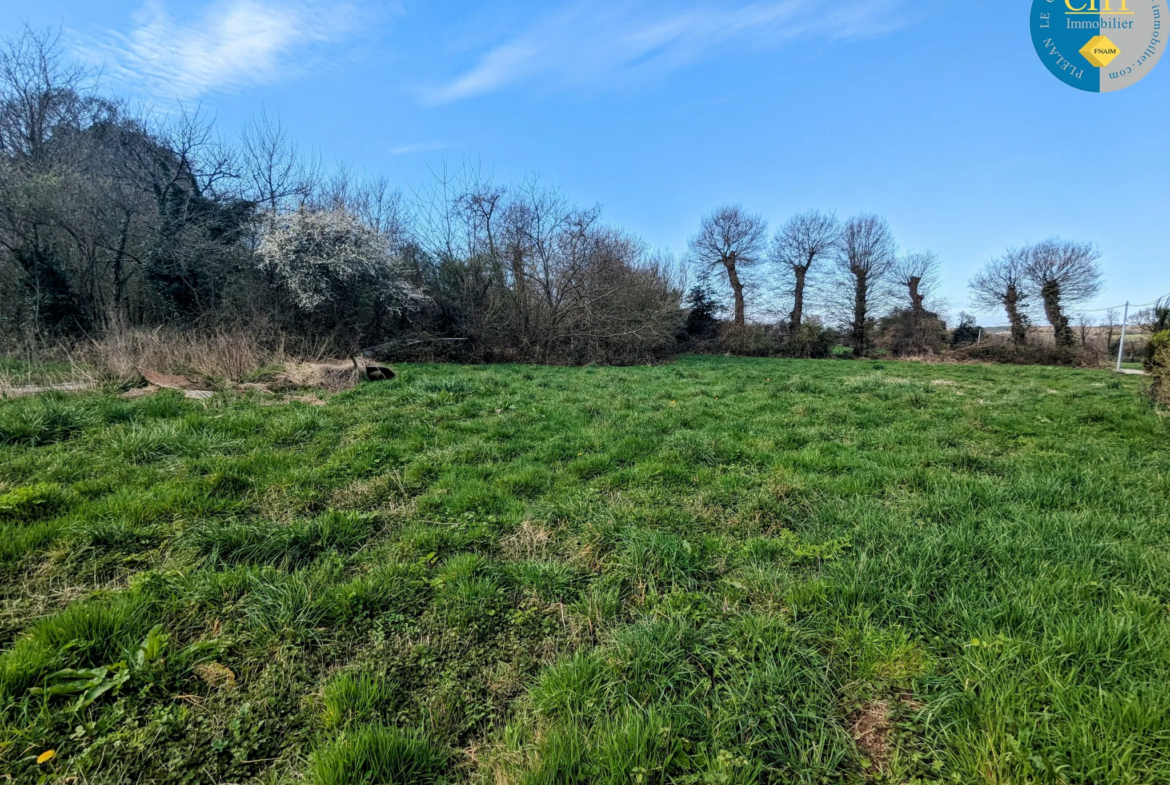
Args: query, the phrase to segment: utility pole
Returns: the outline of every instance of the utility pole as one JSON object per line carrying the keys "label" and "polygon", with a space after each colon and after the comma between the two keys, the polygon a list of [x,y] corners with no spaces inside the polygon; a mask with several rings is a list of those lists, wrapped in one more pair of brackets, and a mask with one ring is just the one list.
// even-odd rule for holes
{"label": "utility pole", "polygon": [[1125,305],[1124,314],[1122,322],[1116,370],[1119,374],[1122,369],[1122,362],[1124,353],[1124,349],[1128,316],[1129,302],[1127,301]]}

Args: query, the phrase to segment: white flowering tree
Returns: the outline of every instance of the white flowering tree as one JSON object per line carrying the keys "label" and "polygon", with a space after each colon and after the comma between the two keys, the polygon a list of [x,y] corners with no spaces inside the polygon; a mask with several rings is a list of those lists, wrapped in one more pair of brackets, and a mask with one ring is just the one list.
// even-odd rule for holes
{"label": "white flowering tree", "polygon": [[408,280],[407,271],[386,237],[346,210],[302,210],[278,218],[262,240],[259,250],[262,265],[299,309],[330,324],[343,324],[360,334],[372,330],[381,319],[418,308],[426,298],[422,290]]}

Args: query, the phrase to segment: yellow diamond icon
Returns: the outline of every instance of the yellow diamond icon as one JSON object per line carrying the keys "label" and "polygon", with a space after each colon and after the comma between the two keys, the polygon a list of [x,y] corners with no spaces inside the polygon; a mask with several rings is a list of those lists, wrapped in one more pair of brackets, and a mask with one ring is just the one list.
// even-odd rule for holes
{"label": "yellow diamond icon", "polygon": [[1105,67],[1121,53],[1119,49],[1107,36],[1095,36],[1079,52],[1093,65],[1099,68]]}

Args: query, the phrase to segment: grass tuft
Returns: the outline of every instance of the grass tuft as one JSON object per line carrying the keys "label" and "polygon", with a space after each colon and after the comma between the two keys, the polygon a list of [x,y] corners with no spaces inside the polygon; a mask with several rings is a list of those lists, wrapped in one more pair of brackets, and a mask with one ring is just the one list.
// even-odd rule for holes
{"label": "grass tuft", "polygon": [[438,781],[447,766],[448,755],[420,734],[381,725],[371,725],[339,738],[313,755],[309,764],[308,781],[314,785],[353,785],[358,782],[372,785],[427,785]]}

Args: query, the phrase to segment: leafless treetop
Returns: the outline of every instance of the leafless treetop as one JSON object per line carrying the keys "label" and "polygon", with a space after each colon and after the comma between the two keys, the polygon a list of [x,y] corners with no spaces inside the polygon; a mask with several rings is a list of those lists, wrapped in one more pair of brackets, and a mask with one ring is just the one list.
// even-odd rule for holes
{"label": "leafless treetop", "polygon": [[60,33],[52,30],[38,31],[26,26],[20,35],[0,41],[0,117],[0,153],[36,157],[44,148],[53,129],[80,127],[84,114],[93,111],[95,104],[107,103],[89,96],[93,75],[87,68],[65,62],[59,42]]}
{"label": "leafless treetop", "polygon": [[841,232],[840,224],[834,213],[824,213],[815,210],[793,216],[778,230],[773,240],[771,252],[772,260],[782,266],[807,272],[815,261],[830,254],[837,245]]}
{"label": "leafless treetop", "polygon": [[760,216],[748,213],[739,205],[723,206],[703,218],[699,234],[692,238],[689,245],[693,259],[704,266],[711,267],[731,263],[740,267],[752,266],[762,260],[766,243],[766,221]]}
{"label": "leafless treetop", "polygon": [[861,215],[850,219],[844,226],[838,245],[839,262],[852,274],[873,279],[882,278],[892,271],[897,261],[897,246],[888,224],[884,219],[874,215]]}
{"label": "leafless treetop", "polygon": [[1003,306],[1010,292],[1016,293],[1018,307],[1025,309],[1030,296],[1026,288],[1027,280],[1025,274],[1031,253],[1028,248],[1013,248],[1007,250],[1003,256],[993,260],[980,271],[969,283],[975,305],[991,310],[998,309]]}
{"label": "leafless treetop", "polygon": [[899,257],[894,267],[892,276],[895,283],[900,286],[908,286],[917,278],[917,291],[924,296],[930,296],[938,286],[941,273],[941,267],[939,257],[932,251],[909,251]]}
{"label": "leafless treetop", "polygon": [[1058,287],[1060,302],[1067,304],[1073,304],[1086,301],[1099,294],[1104,284],[1097,263],[1101,255],[1094,244],[1052,238],[1038,244],[1031,249],[1025,271],[1025,275],[1037,289],[1043,290],[1054,285]]}
{"label": "leafless treetop", "polygon": [[245,186],[250,196],[274,217],[279,213],[293,210],[306,203],[319,183],[320,177],[316,162],[303,158],[296,144],[290,139],[279,118],[270,118],[264,111],[248,120],[241,138],[241,161]]}

